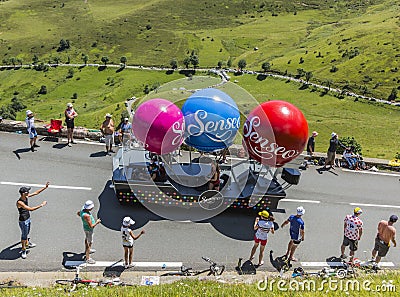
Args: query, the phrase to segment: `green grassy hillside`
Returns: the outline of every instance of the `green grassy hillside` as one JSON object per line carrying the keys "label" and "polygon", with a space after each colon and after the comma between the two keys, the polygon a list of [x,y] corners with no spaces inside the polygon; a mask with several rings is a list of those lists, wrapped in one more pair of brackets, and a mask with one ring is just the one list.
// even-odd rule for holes
{"label": "green grassy hillside", "polygon": [[[35,54],[39,60],[82,63],[82,54],[87,55],[89,63],[101,63],[102,56],[107,56],[110,63],[119,63],[122,56],[126,57],[128,65],[169,65],[171,59],[177,59],[178,65],[183,66],[183,60],[193,52],[199,56],[199,67],[215,67],[218,62],[226,63],[231,58],[234,68],[240,59],[246,59],[247,68],[260,70],[262,63],[269,62],[274,70],[296,75],[299,68],[313,73],[312,81],[318,81],[346,87],[356,92],[387,98],[392,89],[399,87],[398,65],[400,53],[399,40],[400,35],[398,14],[399,2],[392,0],[349,0],[345,1],[327,0],[323,1],[305,0],[300,2],[265,0],[196,1],[180,0],[117,0],[111,1],[99,0],[93,1],[73,0],[69,1],[55,0],[2,0],[0,4],[0,59],[6,64],[31,63]],[[60,40],[68,41],[69,46],[60,48]]]}

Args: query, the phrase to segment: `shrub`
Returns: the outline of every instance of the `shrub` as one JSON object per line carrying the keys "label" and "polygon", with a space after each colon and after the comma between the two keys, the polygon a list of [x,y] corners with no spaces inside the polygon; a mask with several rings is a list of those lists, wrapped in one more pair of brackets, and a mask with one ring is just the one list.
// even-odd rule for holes
{"label": "shrub", "polygon": [[43,84],[40,88],[39,92],[37,93],[40,94],[47,94],[47,87],[44,85]]}
{"label": "shrub", "polygon": [[[347,147],[354,146],[354,153],[357,154],[362,155],[362,146],[356,141],[354,137],[344,137],[339,139],[341,143]],[[338,146],[337,151],[338,154],[343,154],[344,150],[342,147]]]}

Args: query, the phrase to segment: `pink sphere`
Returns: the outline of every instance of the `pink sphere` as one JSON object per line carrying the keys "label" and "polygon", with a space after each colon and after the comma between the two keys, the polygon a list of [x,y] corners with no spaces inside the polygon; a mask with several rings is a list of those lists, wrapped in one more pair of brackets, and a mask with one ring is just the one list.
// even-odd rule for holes
{"label": "pink sphere", "polygon": [[132,127],[136,138],[144,144],[146,150],[160,155],[170,153],[177,149],[181,144],[183,140],[184,126],[184,118],[182,112],[176,105],[169,101],[161,98],[156,98],[143,103],[137,108],[133,120]]}

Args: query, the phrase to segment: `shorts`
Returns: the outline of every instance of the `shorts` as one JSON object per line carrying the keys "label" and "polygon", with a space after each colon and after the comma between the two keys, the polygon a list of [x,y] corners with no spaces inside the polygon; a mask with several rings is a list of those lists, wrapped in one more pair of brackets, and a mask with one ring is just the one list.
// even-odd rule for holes
{"label": "shorts", "polygon": [[334,162],[335,158],[335,152],[330,152],[329,150],[327,153],[327,157],[326,162],[331,163],[329,162]]}
{"label": "shorts", "polygon": [[257,238],[255,235],[254,238],[255,243],[261,243],[262,246],[265,246],[267,243],[267,239],[264,240]]}
{"label": "shorts", "polygon": [[28,240],[28,236],[30,231],[31,224],[31,220],[30,218],[24,221],[19,221],[19,226],[21,230],[21,240]]}
{"label": "shorts", "polygon": [[375,243],[374,250],[377,251],[378,251],[378,256],[381,257],[385,257],[388,252],[389,248],[389,244],[387,244],[381,240],[377,237],[375,239]]}
{"label": "shorts", "polygon": [[301,240],[296,240],[292,239],[293,244],[295,245],[299,245],[301,242]]}
{"label": "shorts", "polygon": [[125,247],[128,248],[133,248],[133,244],[129,245],[130,244],[125,244],[121,245],[125,248]]}
{"label": "shorts", "polygon": [[345,236],[344,236],[342,245],[345,246],[349,246],[350,250],[353,251],[357,251],[358,249],[358,240],[354,240],[350,239]]}
{"label": "shorts", "polygon": [[113,134],[107,134],[103,137],[105,137],[105,144],[107,147],[111,147],[113,143]]}
{"label": "shorts", "polygon": [[74,129],[74,120],[68,120],[65,122],[68,129]]}
{"label": "shorts", "polygon": [[295,233],[297,234],[293,233],[290,233],[290,237],[294,244],[297,245],[301,243],[301,239],[299,239],[299,234]]}
{"label": "shorts", "polygon": [[84,231],[85,235],[85,239],[89,244],[93,243],[93,231]]}
{"label": "shorts", "polygon": [[30,140],[31,139],[32,139],[36,137],[37,137],[37,133],[36,129],[32,128],[29,130],[28,131]]}

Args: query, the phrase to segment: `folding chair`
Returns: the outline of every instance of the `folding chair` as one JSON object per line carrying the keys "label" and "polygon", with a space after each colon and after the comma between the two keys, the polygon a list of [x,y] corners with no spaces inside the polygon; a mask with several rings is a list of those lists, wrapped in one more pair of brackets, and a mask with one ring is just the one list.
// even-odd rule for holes
{"label": "folding chair", "polygon": [[61,131],[63,127],[62,124],[62,120],[51,119],[50,125],[47,125],[47,131],[53,140],[54,138],[57,143],[58,141],[58,137],[62,136],[61,135]]}

